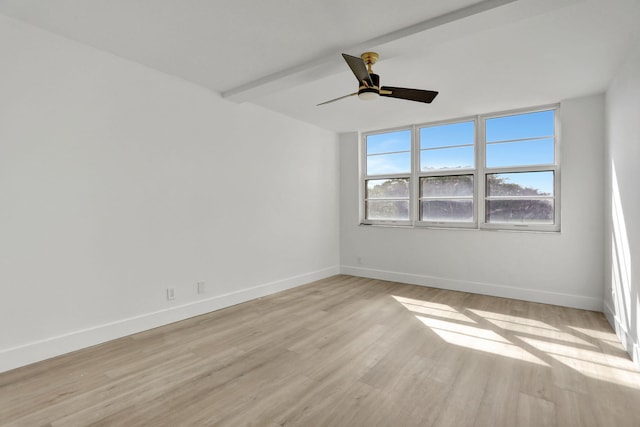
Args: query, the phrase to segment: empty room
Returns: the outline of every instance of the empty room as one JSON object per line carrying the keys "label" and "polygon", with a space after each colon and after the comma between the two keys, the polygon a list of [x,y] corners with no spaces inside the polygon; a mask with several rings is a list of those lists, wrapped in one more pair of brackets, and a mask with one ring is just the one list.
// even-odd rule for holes
{"label": "empty room", "polygon": [[414,426],[427,427],[640,426],[640,191],[640,2],[634,0],[247,1],[243,0],[0,0],[0,426]]}

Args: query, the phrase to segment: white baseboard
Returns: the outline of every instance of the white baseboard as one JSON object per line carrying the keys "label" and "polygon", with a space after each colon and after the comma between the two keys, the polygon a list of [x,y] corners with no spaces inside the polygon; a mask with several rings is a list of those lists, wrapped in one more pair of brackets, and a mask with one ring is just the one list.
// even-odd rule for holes
{"label": "white baseboard", "polygon": [[562,306],[597,311],[602,311],[603,303],[602,299],[577,295],[544,291],[534,289],[518,288],[502,285],[450,279],[438,277],[412,274],[351,266],[342,266],[340,270],[341,274],[405,283],[415,285],[487,295]]}
{"label": "white baseboard", "polygon": [[637,337],[630,336],[627,332],[627,328],[622,325],[614,310],[608,302],[604,302],[604,307],[603,311],[609,323],[615,331],[624,348],[628,353],[637,368],[640,370],[640,347],[637,340]]}
{"label": "white baseboard", "polygon": [[339,267],[336,266],[300,275],[217,296],[154,312],[144,314],[93,327],[75,331],[0,351],[0,372],[4,372],[9,370],[119,338],[231,306],[292,288],[339,274]]}

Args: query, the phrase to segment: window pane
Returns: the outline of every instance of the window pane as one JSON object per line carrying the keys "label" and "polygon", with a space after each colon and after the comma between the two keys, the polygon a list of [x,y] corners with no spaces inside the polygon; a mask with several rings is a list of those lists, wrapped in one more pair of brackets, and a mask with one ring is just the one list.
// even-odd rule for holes
{"label": "window pane", "polygon": [[554,138],[545,138],[547,139],[530,140],[505,143],[487,144],[486,149],[486,166],[489,168],[509,166],[539,165],[546,164],[554,164]]}
{"label": "window pane", "polygon": [[466,146],[462,147],[458,147],[441,149],[423,150],[420,154],[420,166],[422,171],[432,170],[473,168],[474,164],[474,148],[471,146]]}
{"label": "window pane", "polygon": [[462,196],[473,197],[473,175],[463,175],[461,176],[449,176],[427,177],[421,178],[420,183],[420,191],[421,197],[458,197]]}
{"label": "window pane", "polygon": [[366,188],[366,198],[369,199],[400,198],[409,198],[409,179],[403,178],[401,179],[369,180],[367,181]]}
{"label": "window pane", "polygon": [[427,200],[421,202],[421,220],[424,221],[467,222],[473,222],[473,201],[468,199],[448,199],[446,200]]}
{"label": "window pane", "polygon": [[427,127],[420,129],[420,144],[421,148],[431,148],[448,146],[467,145],[474,145],[475,131],[474,121],[469,122],[455,123],[451,124]]}
{"label": "window pane", "polygon": [[487,174],[486,194],[490,197],[516,197],[539,196],[553,196],[554,192],[554,171],[544,171],[542,172],[525,172],[498,174]]}
{"label": "window pane", "polygon": [[486,120],[486,141],[490,142],[552,136],[555,134],[554,129],[554,110],[544,111],[500,117]]}
{"label": "window pane", "polygon": [[411,155],[410,151],[405,153],[387,154],[367,156],[367,175],[379,175],[399,173],[408,173],[411,169]]}
{"label": "window pane", "polygon": [[550,199],[519,199],[517,200],[488,200],[486,206],[486,221],[489,223],[519,223],[542,224],[554,224],[554,202]]}
{"label": "window pane", "polygon": [[378,219],[387,220],[409,220],[409,200],[368,200],[366,203],[366,218],[374,220]]}
{"label": "window pane", "polygon": [[410,151],[411,147],[411,130],[400,130],[402,131],[397,131],[371,135],[366,136],[366,145],[367,155],[403,151]]}

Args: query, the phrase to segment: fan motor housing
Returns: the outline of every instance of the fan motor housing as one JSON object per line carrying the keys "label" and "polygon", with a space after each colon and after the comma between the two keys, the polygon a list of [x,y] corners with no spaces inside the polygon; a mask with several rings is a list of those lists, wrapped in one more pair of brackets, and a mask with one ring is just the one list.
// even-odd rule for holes
{"label": "fan motor housing", "polygon": [[374,87],[369,87],[365,85],[359,87],[358,93],[358,97],[362,100],[373,100],[378,98],[380,94],[380,86],[379,82],[380,80],[379,75],[370,72],[370,77]]}
{"label": "fan motor housing", "polygon": [[363,93],[374,93],[379,94],[380,88],[380,79],[379,75],[371,73],[370,76],[374,86],[372,87],[368,87],[365,85],[360,86],[359,89],[358,93],[359,95]]}

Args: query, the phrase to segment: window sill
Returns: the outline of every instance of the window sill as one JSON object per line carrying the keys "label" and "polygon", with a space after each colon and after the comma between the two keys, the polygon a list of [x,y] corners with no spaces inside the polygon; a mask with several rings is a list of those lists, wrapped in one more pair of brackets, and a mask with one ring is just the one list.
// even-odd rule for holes
{"label": "window sill", "polygon": [[546,235],[561,235],[561,229],[555,230],[545,230],[533,228],[508,228],[486,227],[449,226],[451,227],[444,226],[426,225],[400,224],[370,223],[360,222],[358,226],[363,227],[409,229],[440,230],[467,231],[476,232],[480,231],[485,232],[496,232],[519,233],[548,234]]}

